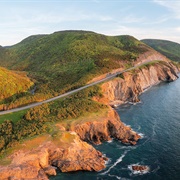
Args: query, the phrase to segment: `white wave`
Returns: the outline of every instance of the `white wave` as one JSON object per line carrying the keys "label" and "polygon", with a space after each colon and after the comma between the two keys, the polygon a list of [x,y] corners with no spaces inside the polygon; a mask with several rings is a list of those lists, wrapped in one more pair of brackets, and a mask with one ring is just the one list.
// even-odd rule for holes
{"label": "white wave", "polygon": [[112,177],[120,180],[122,178],[116,175],[114,175],[108,174],[109,177]]}
{"label": "white wave", "polygon": [[131,130],[139,134],[137,135],[140,135],[142,140],[142,137],[143,139],[145,135],[143,133],[139,133],[138,132],[141,128],[141,126],[139,126],[137,130],[135,130],[130,126],[132,125],[127,125],[127,124],[123,122],[124,125],[131,128]]}
{"label": "white wave", "polygon": [[156,131],[155,130],[157,127],[157,120],[156,120],[153,125],[152,128],[152,136],[153,138],[156,134]]}
{"label": "white wave", "polygon": [[129,104],[134,105],[136,103],[130,102],[128,102]]}
{"label": "white wave", "polygon": [[113,159],[109,158],[107,158],[109,159],[105,161],[105,165],[108,165],[111,161]]}
{"label": "white wave", "polygon": [[112,143],[114,139],[112,138],[112,139],[106,142],[111,143]]}
{"label": "white wave", "polygon": [[139,124],[137,131],[141,130],[141,126]]}
{"label": "white wave", "polygon": [[137,134],[141,136],[141,139],[144,138],[145,135],[143,133],[139,133]]}
{"label": "white wave", "polygon": [[130,179],[122,177],[115,175],[108,174],[109,177],[113,177],[111,178],[113,179],[117,178],[115,179],[126,180],[130,180]]}
{"label": "white wave", "polygon": [[133,150],[137,148],[139,145],[137,146],[138,145],[134,146],[126,145],[122,144],[124,145],[117,145],[117,148],[121,150],[123,149],[127,149],[129,152],[129,150]]}
{"label": "white wave", "polygon": [[118,163],[122,162],[123,159],[129,150],[126,150],[117,160],[112,166],[110,166],[108,170],[100,174],[103,175],[104,175],[108,173],[108,171],[109,173],[111,169],[115,167]]}
{"label": "white wave", "polygon": [[129,100],[128,104],[132,105],[141,104],[142,102],[141,101],[137,102],[130,102]]}

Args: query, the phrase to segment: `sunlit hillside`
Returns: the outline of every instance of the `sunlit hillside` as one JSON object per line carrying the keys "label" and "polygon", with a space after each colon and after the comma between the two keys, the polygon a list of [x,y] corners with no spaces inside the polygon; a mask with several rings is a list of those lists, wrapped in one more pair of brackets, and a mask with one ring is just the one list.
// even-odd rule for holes
{"label": "sunlit hillside", "polygon": [[19,74],[6,69],[0,67],[0,100],[5,99],[3,98],[8,98],[16,94],[20,94],[20,93],[28,91],[28,90],[32,85],[33,87],[33,83],[25,74],[21,73]]}

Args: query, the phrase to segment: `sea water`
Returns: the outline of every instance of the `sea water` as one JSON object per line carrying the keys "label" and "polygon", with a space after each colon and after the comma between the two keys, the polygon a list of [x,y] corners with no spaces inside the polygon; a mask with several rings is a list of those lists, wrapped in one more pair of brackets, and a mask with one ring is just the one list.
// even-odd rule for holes
{"label": "sea water", "polygon": [[[149,89],[140,96],[141,102],[135,105],[125,104],[116,108],[116,110],[120,116],[122,121],[127,125],[130,125],[132,129],[139,133],[142,137],[135,146],[127,146],[116,140],[106,142],[100,145],[94,147],[99,150],[109,158],[105,169],[99,172],[88,172],[60,173],[55,177],[51,177],[51,180],[56,180],[61,179],[66,180],[70,179],[75,180],[98,180],[119,179],[124,180],[128,179],[143,180],[180,180],[180,79],[170,83],[162,83]],[[141,173],[132,171],[132,165],[145,165],[149,167],[148,171]]]}

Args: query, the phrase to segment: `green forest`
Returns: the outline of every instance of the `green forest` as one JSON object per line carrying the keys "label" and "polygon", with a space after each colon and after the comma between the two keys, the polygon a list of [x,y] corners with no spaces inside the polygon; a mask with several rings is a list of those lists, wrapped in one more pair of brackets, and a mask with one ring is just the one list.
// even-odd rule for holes
{"label": "green forest", "polygon": [[94,96],[102,96],[101,91],[99,86],[93,86],[93,87],[83,90],[67,98],[54,101],[54,102],[44,104],[40,106],[35,107],[21,113],[15,113],[14,112],[14,116],[11,116],[4,115],[4,117],[0,119],[0,155],[2,155],[7,151],[4,151],[8,148],[14,147],[16,145],[24,139],[45,133],[51,133],[54,123],[59,122],[65,121],[69,119],[75,119],[81,116],[88,115],[86,114],[97,112],[102,109],[106,109],[107,107],[106,105],[93,101],[92,98]]}

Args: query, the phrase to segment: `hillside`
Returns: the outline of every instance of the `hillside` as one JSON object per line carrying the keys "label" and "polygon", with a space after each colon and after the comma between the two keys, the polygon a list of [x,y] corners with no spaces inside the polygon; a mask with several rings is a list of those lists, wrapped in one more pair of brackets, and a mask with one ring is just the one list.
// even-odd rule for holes
{"label": "hillside", "polygon": [[180,44],[173,42],[165,40],[151,39],[142,39],[144,40],[140,40],[143,42],[156,50],[166,56],[170,59],[174,61],[180,62]]}
{"label": "hillside", "polygon": [[21,94],[19,93],[26,92],[33,84],[33,82],[27,77],[25,73],[16,73],[12,71],[0,67],[0,101],[5,98],[8,98],[16,94]]}
{"label": "hillside", "polygon": [[32,98],[29,93],[28,98],[21,100],[23,103],[33,102],[45,99],[79,87],[85,84],[96,76],[109,72],[113,69],[130,67],[135,62],[139,55],[152,49],[147,46],[143,43],[131,36],[107,36],[87,31],[61,31],[46,35],[38,35],[30,36],[14,46],[4,48],[0,47],[0,65],[13,70],[26,71],[30,77],[36,80],[36,93]]}

